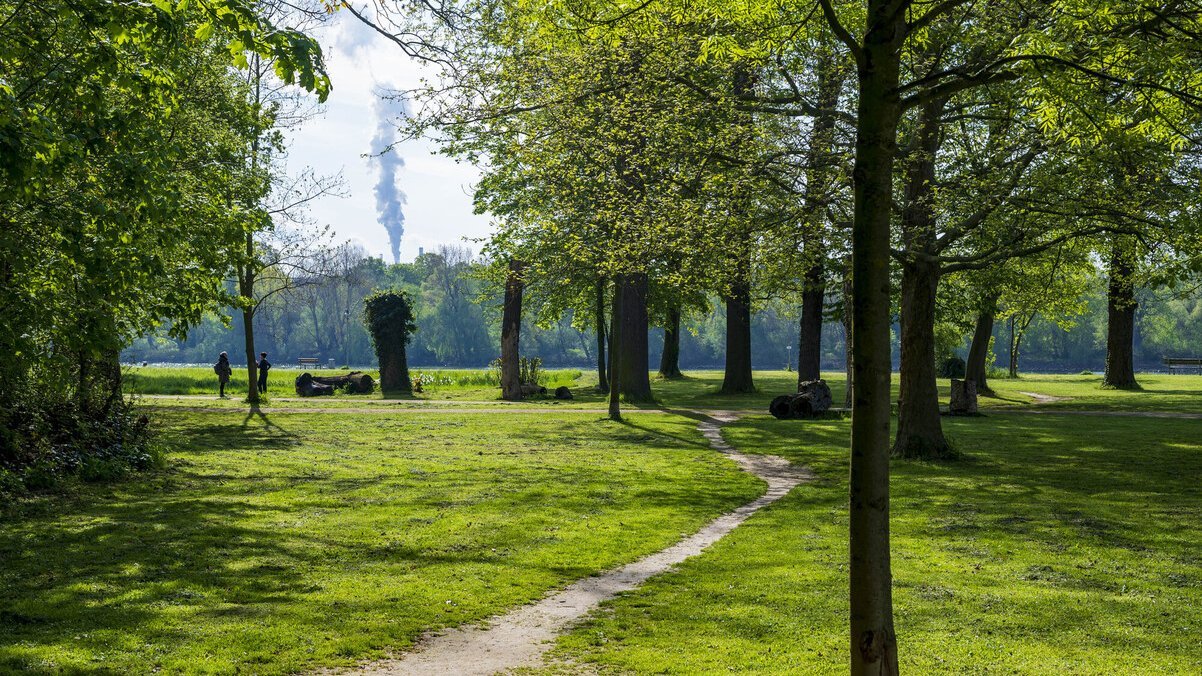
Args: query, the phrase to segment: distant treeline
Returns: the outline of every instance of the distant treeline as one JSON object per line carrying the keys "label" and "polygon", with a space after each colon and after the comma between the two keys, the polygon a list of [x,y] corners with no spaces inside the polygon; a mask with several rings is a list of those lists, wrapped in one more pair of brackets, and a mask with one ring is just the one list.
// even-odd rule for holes
{"label": "distant treeline", "polygon": [[[269,299],[255,317],[256,345],[281,366],[304,356],[360,366],[375,365],[375,356],[361,318],[363,297],[376,288],[401,288],[409,294],[417,309],[419,329],[409,349],[413,366],[484,367],[499,355],[500,296],[482,273],[484,266],[464,247],[444,247],[408,263],[390,265],[348,246],[341,266]],[[1061,372],[1103,369],[1106,347],[1106,292],[1104,276],[1097,276],[1086,295],[1085,310],[1066,331],[1054,321],[1037,316],[1022,337],[1019,370]],[[1145,371],[1161,368],[1161,357],[1202,355],[1202,293],[1195,289],[1182,294],[1147,291],[1140,294],[1135,343],[1136,365]],[[218,315],[209,316],[182,341],[160,335],[141,338],[123,352],[123,360],[132,362],[207,363],[226,350],[236,363],[243,350],[242,315],[230,308],[228,326]],[[548,366],[595,366],[595,333],[568,314],[551,326],[537,326],[528,317],[522,331],[522,353],[542,358]],[[798,307],[777,299],[754,312],[752,324],[753,365],[760,369],[778,369],[797,360]],[[724,361],[725,317],[723,305],[715,298],[710,313],[686,317],[681,342],[681,366],[686,369],[721,369]],[[845,343],[841,321],[832,315],[823,326],[823,368],[842,369]],[[1010,322],[1003,318],[994,327],[995,367],[1004,370],[1009,361]],[[662,347],[662,328],[650,331],[650,362],[657,365]],[[940,351],[965,356],[968,336],[960,344],[951,339]],[[893,343],[894,366],[899,361],[896,324]]]}

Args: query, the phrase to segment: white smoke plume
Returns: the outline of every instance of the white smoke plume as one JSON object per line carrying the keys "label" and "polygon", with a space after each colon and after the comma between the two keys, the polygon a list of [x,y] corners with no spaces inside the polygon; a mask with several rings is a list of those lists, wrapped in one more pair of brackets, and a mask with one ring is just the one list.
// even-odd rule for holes
{"label": "white smoke plume", "polygon": [[402,208],[406,201],[405,193],[398,188],[398,173],[406,164],[394,146],[399,142],[398,126],[400,120],[408,115],[408,105],[403,97],[394,95],[376,97],[373,107],[376,118],[376,130],[371,143],[371,153],[378,167],[378,179],[374,188],[378,222],[388,231],[394,263],[400,263],[400,245],[404,230],[405,215]]}

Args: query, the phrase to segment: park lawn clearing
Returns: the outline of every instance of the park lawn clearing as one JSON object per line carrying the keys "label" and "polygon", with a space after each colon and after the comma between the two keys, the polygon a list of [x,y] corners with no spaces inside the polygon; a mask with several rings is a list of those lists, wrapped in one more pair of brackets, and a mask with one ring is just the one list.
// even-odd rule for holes
{"label": "park lawn clearing", "polygon": [[159,411],[172,469],[124,483],[82,487],[75,495],[43,497],[8,510],[0,521],[0,671],[278,673],[351,664],[404,649],[426,631],[480,620],[543,596],[550,589],[663,549],[716,516],[759,496],[764,485],[709,448],[692,419],[670,415],[631,415],[626,423],[612,423],[593,414],[332,415]]}
{"label": "park lawn clearing", "polygon": [[[1122,412],[1179,412],[1202,413],[1202,375],[1138,374],[1142,391],[1102,389],[1101,376],[1026,374],[1017,379],[995,378],[989,384],[997,396],[979,398],[982,409],[1009,409],[1088,410]],[[499,387],[487,383],[494,375],[488,370],[414,370],[439,380],[415,396],[345,395],[306,398],[303,403],[287,401],[296,398],[292,384],[299,371],[273,369],[267,404],[273,407],[303,407],[307,408],[384,406],[417,407],[433,403],[482,405],[501,404]],[[656,402],[624,405],[628,410],[664,407],[672,408],[766,412],[772,397],[796,391],[796,373],[784,371],[755,371],[754,378],[758,392],[728,396],[718,393],[723,379],[722,371],[688,371],[683,379],[651,379]],[[234,377],[227,389],[233,393],[229,399],[216,399],[216,378],[209,367],[131,367],[126,374],[130,392],[149,396],[144,401],[155,406],[176,406],[227,409],[245,409],[245,378]],[[551,409],[606,408],[607,397],[595,391],[596,375],[591,371],[560,369],[547,371],[549,392],[560,385],[568,386],[574,394],[573,400],[561,401],[549,396],[526,399],[521,405]],[[845,375],[841,372],[823,372],[837,407],[843,405]],[[950,398],[950,379],[940,378],[937,383],[943,406]],[[1040,402],[1026,392],[1060,398],[1056,401]],[[898,375],[893,373],[892,400],[898,397]]]}
{"label": "park lawn clearing", "polygon": [[[312,397],[329,405],[350,405],[361,401],[483,400],[498,399],[500,395],[497,371],[490,369],[451,369],[414,367],[410,369],[411,378],[423,380],[423,392],[406,398],[399,398],[381,394],[378,389],[379,369],[365,370],[377,383],[377,392],[367,395],[349,395],[338,393],[330,397]],[[123,370],[125,393],[136,395],[208,395],[216,398],[219,381],[211,366],[126,366]],[[268,397],[295,397],[295,378],[306,372],[319,376],[345,374],[349,369],[303,369],[281,365],[269,370]],[[544,371],[544,385],[551,391],[560,386],[579,387],[582,373],[579,369],[549,369]],[[220,401],[240,403],[247,395],[247,373],[244,365],[236,368],[225,390],[230,399]]]}
{"label": "park lawn clearing", "polygon": [[[1202,375],[1184,374],[1140,374],[1136,377],[1142,389],[1136,390],[1104,389],[1101,385],[1102,375],[1023,375],[1016,379],[990,379],[989,386],[998,394],[998,399],[980,398],[981,406],[1022,406],[1032,403],[1042,409],[1129,412],[1159,412],[1202,413]],[[1024,391],[1058,399],[1045,402],[1034,401]]]}
{"label": "park lawn clearing", "polygon": [[[945,428],[968,457],[955,463],[893,462],[892,513],[894,600],[902,670],[914,673],[1133,674],[1156,673],[1202,673],[1202,646],[1190,638],[1202,632],[1202,445],[1196,420],[995,414],[982,418],[945,420]],[[733,667],[740,672],[838,674],[847,670],[847,420],[781,421],[756,416],[727,426],[722,433],[743,452],[771,453],[811,467],[819,477],[755,516],[709,551],[613,602],[559,642],[558,657],[596,664],[602,672],[715,673]]]}

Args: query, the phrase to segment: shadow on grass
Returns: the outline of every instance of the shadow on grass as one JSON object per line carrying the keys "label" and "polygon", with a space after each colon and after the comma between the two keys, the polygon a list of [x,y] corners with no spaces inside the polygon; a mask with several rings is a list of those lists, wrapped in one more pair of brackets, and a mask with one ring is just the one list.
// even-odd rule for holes
{"label": "shadow on grass", "polygon": [[256,417],[263,423],[266,429],[271,430],[290,439],[295,439],[296,435],[290,433],[270,419],[268,415],[262,411],[259,403],[252,403],[249,407],[247,414],[241,426],[244,431],[248,430],[249,423]]}

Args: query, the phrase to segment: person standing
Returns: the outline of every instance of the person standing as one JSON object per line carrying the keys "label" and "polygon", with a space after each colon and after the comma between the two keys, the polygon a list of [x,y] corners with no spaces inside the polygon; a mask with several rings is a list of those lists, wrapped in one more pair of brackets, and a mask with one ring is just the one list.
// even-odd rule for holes
{"label": "person standing", "polygon": [[272,367],[267,358],[267,352],[260,352],[260,359],[257,364],[258,374],[257,388],[260,393],[265,393],[267,389],[268,370]]}
{"label": "person standing", "polygon": [[227,353],[224,351],[220,353],[219,358],[214,367],[215,372],[218,376],[219,380],[219,397],[225,398],[224,389],[226,385],[229,381],[232,374],[232,370]]}

